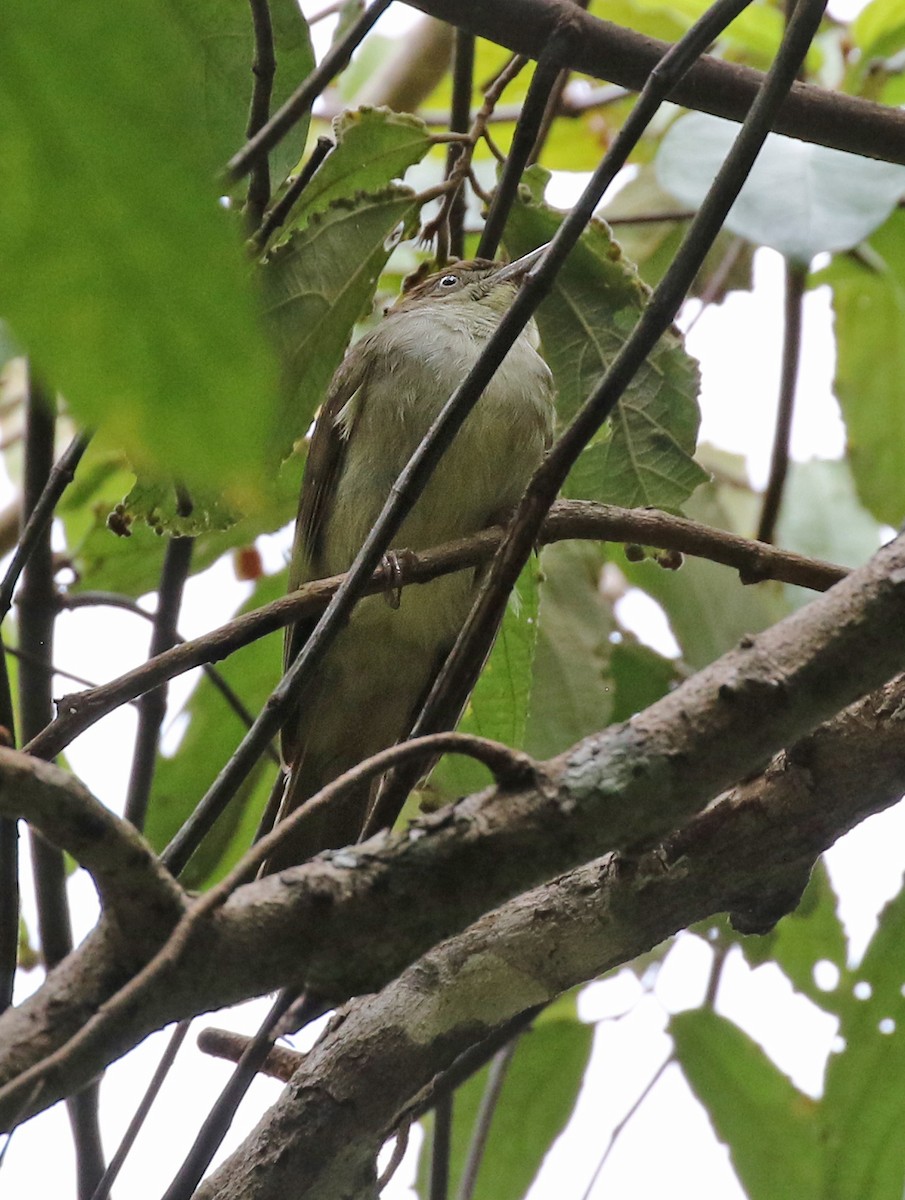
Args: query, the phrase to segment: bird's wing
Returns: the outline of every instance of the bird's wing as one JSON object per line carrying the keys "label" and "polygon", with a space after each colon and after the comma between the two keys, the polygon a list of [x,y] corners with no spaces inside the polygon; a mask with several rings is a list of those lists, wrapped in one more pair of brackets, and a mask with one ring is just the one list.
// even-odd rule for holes
{"label": "bird's wing", "polygon": [[[319,577],[323,542],[344,462],[347,443],[353,429],[356,409],[354,402],[356,395],[366,384],[369,357],[360,341],[348,354],[334,375],[326,400],[317,419],[310,443],[301,489],[289,575],[288,590],[293,591],[306,582]],[[291,664],[314,627],[315,620],[307,620],[288,627],[284,644],[284,668]]]}

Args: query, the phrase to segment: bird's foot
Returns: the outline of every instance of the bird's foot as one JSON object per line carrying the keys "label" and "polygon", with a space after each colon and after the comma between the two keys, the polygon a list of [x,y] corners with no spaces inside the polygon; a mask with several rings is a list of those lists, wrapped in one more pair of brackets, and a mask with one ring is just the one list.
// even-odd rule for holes
{"label": "bird's foot", "polygon": [[387,604],[394,610],[398,610],[401,603],[401,594],[404,581],[405,567],[411,565],[415,558],[414,552],[406,549],[388,551],[381,562],[387,577],[386,589],[384,595]]}

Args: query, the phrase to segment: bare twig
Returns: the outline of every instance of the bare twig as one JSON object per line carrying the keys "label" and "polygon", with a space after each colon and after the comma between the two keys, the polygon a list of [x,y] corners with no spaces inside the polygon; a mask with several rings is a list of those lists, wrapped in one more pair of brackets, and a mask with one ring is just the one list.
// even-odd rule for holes
{"label": "bare twig", "polygon": [[[141,699],[132,763],[126,799],[124,815],[139,830],[143,830],[156,762],[160,730],[166,713],[167,689],[163,685],[144,693]],[[162,568],[149,654],[150,659],[171,648],[178,641],[177,624],[185,583],[189,573],[194,539],[186,537],[172,537],[167,545]],[[180,499],[180,510],[186,507]],[[188,515],[182,510],[179,515]]]}
{"label": "bare twig", "polygon": [[788,468],[791,436],[801,345],[804,294],[808,270],[808,265],[785,260],[784,266],[785,276],[784,332],[778,404],[769,478],[765,492],[757,535],[759,542],[773,543]]}
{"label": "bare twig", "polygon": [[[771,547],[702,524],[651,509],[627,509],[581,501],[559,501],[549,512],[538,539],[538,545],[571,539],[629,542],[699,556],[738,570],[742,582],[750,584],[773,579],[823,592],[847,575],[846,568]],[[239,616],[218,629],[175,648],[93,690],[64,697],[59,703],[60,716],[26,747],[31,753],[50,758],[102,717],[164,681],[209,662],[216,662],[243,646],[296,621],[323,612],[344,581],[344,575],[312,583],[253,612]],[[443,546],[399,559],[403,586],[426,582],[453,571],[474,567],[491,560],[502,542],[504,530],[494,527]],[[383,567],[376,569],[362,594],[374,594],[387,590],[387,576]]]}
{"label": "bare twig", "polygon": [[226,175],[232,181],[239,180],[252,169],[262,156],[266,155],[309,110],[313,101],[320,93],[347,64],[356,48],[389,5],[392,0],[373,0],[372,4],[349,29],[340,41],[333,45],[321,62],[285,103],[227,164]]}
{"label": "bare twig", "polygon": [[475,1121],[458,1192],[457,1200],[472,1200],[480,1167],[489,1135],[494,1114],[501,1095],[506,1076],[519,1042],[519,1034],[494,1055]]}
{"label": "bare twig", "polygon": [[283,225],[292,208],[300,197],[332,149],[334,144],[329,137],[320,136],[301,171],[288,184],[285,191],[264,215],[259,227],[250,240],[257,251],[263,250],[272,234]]}
{"label": "bare twig", "polygon": [[606,1163],[621,1134],[649,1096],[669,1065],[675,1060],[671,1052],[645,1086],[622,1118],[613,1128],[599,1160],[595,1168],[587,1187],[583,1193],[581,1200],[589,1200]]}
{"label": "bare twig", "polygon": [[446,1092],[439,1096],[435,1105],[431,1149],[429,1200],[447,1200],[449,1193],[449,1182],[453,1113],[453,1094]]}
{"label": "bare twig", "polygon": [[47,475],[46,485],[41,491],[29,513],[15,552],[0,586],[0,622],[4,619],[10,609],[14,590],[19,577],[37,541],[46,530],[60,497],[73,478],[76,468],[88,445],[90,434],[79,434],[73,440]]}
{"label": "bare twig", "polygon": [[569,34],[557,33],[545,48],[534,72],[515,131],[513,139],[483,232],[478,251],[478,257],[494,259],[510,209],[515,198],[520,180],[537,140],[549,100],[551,91],[560,75],[562,60]]}
{"label": "bare twig", "polygon": [[[453,90],[450,112],[449,129],[451,133],[466,134],[470,126],[475,50],[475,40],[473,35],[457,29],[455,35],[452,70],[453,78]],[[448,213],[448,252],[458,259],[464,258],[464,221],[466,208],[463,179],[453,196]],[[453,177],[458,158],[466,152],[462,144],[450,143],[447,153],[446,178]],[[438,258],[445,263],[447,255]]]}
{"label": "bare twig", "polygon": [[119,1144],[90,1200],[107,1200],[111,1189],[174,1063],[179,1050],[190,1028],[190,1022],[186,1020],[177,1024],[147,1088]]}
{"label": "bare twig", "polygon": [[[271,17],[268,0],[249,0],[254,37],[254,55],[251,67],[253,83],[246,134],[249,140],[266,124],[269,116],[273,82],[276,70],[276,64]],[[248,229],[255,230],[259,226],[264,212],[270,200],[271,184],[268,156],[264,154],[258,157],[250,174],[245,213]]]}

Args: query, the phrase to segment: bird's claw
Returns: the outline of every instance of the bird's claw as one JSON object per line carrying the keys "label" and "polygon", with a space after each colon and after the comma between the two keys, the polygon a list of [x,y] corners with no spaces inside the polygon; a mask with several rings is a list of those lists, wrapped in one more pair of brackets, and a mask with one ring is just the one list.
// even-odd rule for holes
{"label": "bird's claw", "polygon": [[398,610],[401,603],[401,594],[404,581],[404,565],[415,556],[411,551],[403,549],[399,551],[390,550],[384,556],[382,565],[387,577],[386,589],[384,593],[384,598],[391,609]]}

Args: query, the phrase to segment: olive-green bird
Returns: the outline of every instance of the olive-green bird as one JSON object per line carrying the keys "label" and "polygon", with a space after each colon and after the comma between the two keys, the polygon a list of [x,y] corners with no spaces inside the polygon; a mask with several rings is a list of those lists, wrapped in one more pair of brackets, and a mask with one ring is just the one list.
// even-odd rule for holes
{"label": "olive-green bird", "polygon": [[[484,260],[463,261],[431,276],[400,298],[381,322],[351,349],[336,372],[312,436],[302,487],[289,578],[290,591],[309,581],[346,571],[380,512],[394,482],[449,396],[465,377],[512,300],[536,254],[507,267]],[[289,775],[278,818],[282,819],[351,766],[405,737],[475,598],[476,572],[464,571],[403,590],[397,608],[380,595],[363,599],[332,646],[282,733],[283,756]],[[554,417],[553,376],[537,351],[538,335],[533,322],[522,332],[436,469],[395,539],[396,546],[418,551],[480,530],[509,516],[551,441]],[[314,818],[267,864],[270,871],[305,860],[319,850],[343,846],[358,839],[375,789],[372,785],[353,791]],[[302,621],[286,632],[285,664],[292,662],[314,626]]]}

